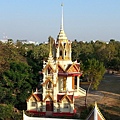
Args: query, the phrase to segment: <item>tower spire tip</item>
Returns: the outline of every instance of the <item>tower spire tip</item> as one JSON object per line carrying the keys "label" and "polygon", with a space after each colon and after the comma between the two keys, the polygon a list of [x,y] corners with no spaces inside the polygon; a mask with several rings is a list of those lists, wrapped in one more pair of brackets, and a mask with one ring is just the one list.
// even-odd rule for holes
{"label": "tower spire tip", "polygon": [[61,3],[61,6],[63,6],[63,3]]}
{"label": "tower spire tip", "polygon": [[62,17],[61,26],[61,30],[63,30],[63,3],[61,4],[62,10]]}

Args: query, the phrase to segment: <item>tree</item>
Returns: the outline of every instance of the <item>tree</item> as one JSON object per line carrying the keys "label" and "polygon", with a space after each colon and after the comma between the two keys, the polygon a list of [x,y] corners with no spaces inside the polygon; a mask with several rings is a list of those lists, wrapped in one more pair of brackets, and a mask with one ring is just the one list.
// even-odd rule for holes
{"label": "tree", "polygon": [[74,62],[77,58],[78,61],[80,52],[81,51],[80,46],[77,40],[74,40],[72,43],[72,59]]}
{"label": "tree", "polygon": [[120,61],[119,57],[114,57],[107,65],[109,66],[109,70],[110,69],[118,71],[120,70]]}
{"label": "tree", "polygon": [[32,79],[33,75],[31,69],[31,67],[24,63],[16,62],[11,62],[10,65],[10,70],[5,71],[3,75],[2,86],[3,87],[7,89],[5,92],[6,92],[5,95],[1,101],[6,104],[10,102],[10,103],[14,105],[22,102],[25,102],[26,98],[30,95],[28,94],[31,90],[33,85],[38,83],[35,83],[37,82]]}
{"label": "tree", "polygon": [[100,82],[102,79],[105,72],[105,68],[102,62],[100,62],[97,60],[93,58],[91,59],[86,60],[85,64],[84,62],[84,67],[83,68],[84,74],[86,77],[88,82],[90,82],[90,84],[89,85],[86,93],[85,104],[87,104],[87,95],[92,84],[93,88],[93,89],[97,89],[99,84],[100,84]]}
{"label": "tree", "polygon": [[13,112],[13,106],[9,104],[7,105],[0,105],[0,119],[3,120],[4,120],[12,118]]}
{"label": "tree", "polygon": [[10,104],[5,105],[7,104],[0,104],[0,120],[22,120],[22,115],[23,114],[14,112],[14,107]]}
{"label": "tree", "polygon": [[48,39],[48,44],[49,42],[52,46],[55,42],[55,41],[53,37],[49,36]]}
{"label": "tree", "polygon": [[41,72],[43,65],[43,60],[46,60],[48,56],[49,52],[49,44],[41,44],[38,46],[34,46],[34,48],[30,49],[28,49],[26,59],[27,57],[27,62],[30,67],[31,65],[31,67],[34,77],[33,79],[37,82],[39,82],[39,74],[38,74],[40,70]]}
{"label": "tree", "polygon": [[13,42],[13,40],[12,39],[8,39],[8,43],[12,44]]}

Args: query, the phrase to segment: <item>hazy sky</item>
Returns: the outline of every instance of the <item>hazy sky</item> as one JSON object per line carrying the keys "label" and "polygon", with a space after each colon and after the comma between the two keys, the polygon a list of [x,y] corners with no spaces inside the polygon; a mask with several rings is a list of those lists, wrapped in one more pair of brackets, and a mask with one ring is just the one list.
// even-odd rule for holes
{"label": "hazy sky", "polygon": [[3,36],[8,36],[6,37],[11,38],[15,41],[18,39],[25,39],[30,40],[37,41],[40,43],[46,41],[48,41],[48,36],[52,36],[55,40],[60,30],[61,18],[61,4],[63,1],[64,7],[64,29],[67,36],[69,40],[72,40],[77,39],[78,41],[82,40],[87,41],[94,40],[98,40],[108,41],[111,39],[119,40],[120,42],[120,0],[0,0],[0,39],[3,39]]}

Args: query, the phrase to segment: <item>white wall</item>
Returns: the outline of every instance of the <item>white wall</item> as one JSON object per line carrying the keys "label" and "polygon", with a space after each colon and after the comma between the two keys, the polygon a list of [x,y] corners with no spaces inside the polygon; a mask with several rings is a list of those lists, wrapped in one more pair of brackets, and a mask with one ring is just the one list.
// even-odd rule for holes
{"label": "white wall", "polygon": [[[30,100],[28,103],[27,101],[27,110],[36,110],[36,106],[38,105],[32,106],[31,105],[32,102]],[[33,102],[34,102],[34,101],[33,100]]]}
{"label": "white wall", "polygon": [[[23,113],[23,120],[62,120],[59,118],[46,118],[34,117],[28,117],[28,116],[24,114],[24,111]],[[61,119],[64,120],[70,120],[68,119]],[[69,119],[72,120],[78,120],[76,119]]]}
{"label": "white wall", "polygon": [[72,77],[67,77],[67,82],[66,80],[67,84],[66,83],[67,87],[66,89],[69,91],[72,91]]}
{"label": "white wall", "polygon": [[59,81],[58,83],[59,85],[58,84],[59,89],[59,93],[62,89],[63,91],[63,77],[59,77],[58,80]]}

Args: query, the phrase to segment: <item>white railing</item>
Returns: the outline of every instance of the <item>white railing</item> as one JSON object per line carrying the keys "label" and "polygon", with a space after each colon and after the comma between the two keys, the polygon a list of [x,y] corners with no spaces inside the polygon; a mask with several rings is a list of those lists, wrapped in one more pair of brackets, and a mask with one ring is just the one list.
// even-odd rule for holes
{"label": "white railing", "polygon": [[86,94],[86,90],[80,87],[79,86],[79,91],[85,94]]}

